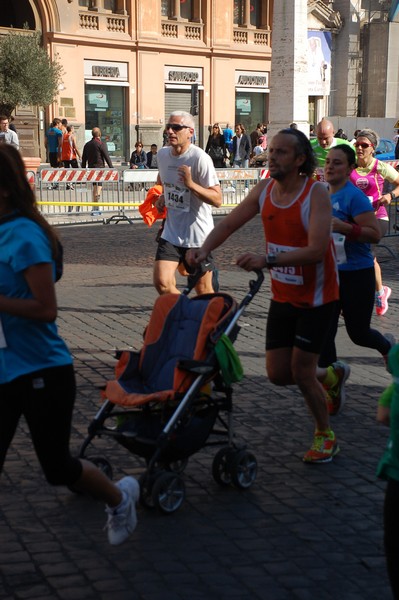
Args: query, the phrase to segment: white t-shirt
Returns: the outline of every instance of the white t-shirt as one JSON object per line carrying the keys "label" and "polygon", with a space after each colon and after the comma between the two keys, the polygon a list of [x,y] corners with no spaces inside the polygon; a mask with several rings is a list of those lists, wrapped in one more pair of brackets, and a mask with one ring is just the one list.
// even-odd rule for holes
{"label": "white t-shirt", "polygon": [[240,144],[242,139],[242,135],[240,136],[236,136],[236,151],[235,155],[234,160],[238,161],[242,160],[241,159],[239,152]]}
{"label": "white t-shirt", "polygon": [[212,207],[198,198],[186,188],[177,170],[179,166],[186,165],[191,167],[193,181],[206,188],[220,184],[211,157],[200,148],[191,143],[186,152],[179,156],[174,156],[170,147],[163,147],[158,152],[158,166],[160,178],[163,186],[166,206],[168,210],[164,229],[161,237],[176,246],[191,248],[200,247],[214,226],[212,214]]}

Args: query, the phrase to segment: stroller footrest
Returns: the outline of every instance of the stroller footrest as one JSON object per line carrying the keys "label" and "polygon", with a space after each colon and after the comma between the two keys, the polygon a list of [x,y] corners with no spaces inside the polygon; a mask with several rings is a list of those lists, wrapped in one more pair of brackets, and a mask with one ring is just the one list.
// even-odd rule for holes
{"label": "stroller footrest", "polygon": [[210,374],[215,371],[215,367],[206,362],[186,359],[184,359],[177,362],[178,368],[183,369],[187,371],[201,375],[206,375]]}

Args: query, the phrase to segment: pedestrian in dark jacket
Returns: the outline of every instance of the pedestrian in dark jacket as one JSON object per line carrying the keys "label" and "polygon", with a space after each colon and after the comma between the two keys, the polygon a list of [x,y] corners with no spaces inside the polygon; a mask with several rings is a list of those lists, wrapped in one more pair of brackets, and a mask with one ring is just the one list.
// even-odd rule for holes
{"label": "pedestrian in dark jacket", "polygon": [[245,129],[244,125],[240,123],[236,125],[235,130],[236,134],[233,138],[232,152],[230,156],[230,160],[233,167],[248,168],[249,164],[249,160],[251,153],[252,148],[250,138]]}
{"label": "pedestrian in dark jacket", "polygon": [[[106,144],[101,139],[101,130],[96,127],[92,129],[92,140],[86,143],[83,149],[82,160],[82,168],[86,168],[87,165],[90,168],[104,168],[106,163],[111,169],[113,166]],[[93,197],[93,202],[98,203],[101,195],[102,187],[102,183],[93,183],[92,191]],[[93,211],[97,214],[102,214],[98,211]]]}
{"label": "pedestrian in dark jacket", "polygon": [[225,166],[226,152],[226,146],[223,134],[218,123],[216,123],[213,127],[206,146],[205,151],[211,158],[216,169],[217,168],[222,168]]}

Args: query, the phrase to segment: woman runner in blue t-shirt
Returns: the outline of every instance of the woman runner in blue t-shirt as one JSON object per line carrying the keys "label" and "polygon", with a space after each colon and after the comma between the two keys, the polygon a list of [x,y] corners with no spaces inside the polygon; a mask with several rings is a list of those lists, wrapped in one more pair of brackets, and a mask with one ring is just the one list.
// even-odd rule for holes
{"label": "woman runner in blue t-shirt", "polygon": [[367,196],[349,181],[350,174],[355,165],[356,157],[354,150],[349,145],[337,145],[328,152],[324,169],[325,180],[329,186],[333,213],[332,230],[335,237],[338,263],[340,297],[336,315],[331,322],[323,349],[320,355],[319,366],[325,368],[329,366],[324,384],[328,392],[327,397],[330,414],[337,414],[342,407],[344,400],[344,384],[349,374],[349,366],[341,361],[337,361],[335,338],[340,313],[342,312],[347,332],[352,342],[360,346],[375,349],[386,359],[393,342],[391,338],[370,327],[374,304],[374,289],[375,285],[374,264],[370,243],[378,243],[381,233],[374,211]]}
{"label": "woman runner in blue t-shirt", "polygon": [[55,323],[57,308],[54,284],[55,272],[55,260],[58,250],[57,234],[37,210],[34,194],[29,185],[22,160],[18,152],[8,145],[0,145],[0,474],[21,415],[25,417],[39,461],[48,482],[54,485],[65,485],[90,494],[106,503],[108,538],[111,544],[116,545],[125,541],[135,528],[137,522],[135,505],[139,494],[139,484],[133,477],[124,477],[115,485],[91,462],[71,457],[69,446],[72,415],[76,392],[76,387],[71,355],[59,334]]}

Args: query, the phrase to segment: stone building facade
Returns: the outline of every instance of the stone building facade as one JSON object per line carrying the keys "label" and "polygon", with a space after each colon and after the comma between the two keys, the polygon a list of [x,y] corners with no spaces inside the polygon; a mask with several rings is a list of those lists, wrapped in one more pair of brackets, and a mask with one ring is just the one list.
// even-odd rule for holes
{"label": "stone building facade", "polygon": [[[64,117],[74,125],[80,147],[89,138],[92,126],[100,126],[114,162],[127,160],[138,138],[148,147],[152,143],[162,144],[162,135],[168,114],[175,109],[187,110],[194,115],[196,123],[196,143],[205,146],[210,124],[217,122],[223,126],[240,122],[251,132],[258,122],[270,122],[270,92],[272,84],[278,86],[278,69],[272,64],[272,45],[276,45],[283,28],[295,39],[295,11],[288,17],[282,6],[287,3],[301,6],[301,28],[307,27],[307,41],[316,54],[325,47],[321,71],[315,62],[316,78],[311,82],[305,71],[295,78],[288,104],[294,103],[294,110],[283,110],[287,92],[282,88],[273,96],[281,109],[278,122],[289,124],[295,111],[295,102],[301,102],[301,116],[315,124],[324,115],[357,116],[360,110],[382,113],[374,116],[392,116],[398,108],[398,24],[389,20],[399,0],[279,0],[278,22],[274,22],[274,0],[17,0],[2,0],[0,19],[0,35],[25,26],[42,32],[42,42],[51,57],[57,57],[65,71],[56,101],[48,108],[18,107],[15,115],[24,154],[39,154],[45,160],[43,141],[44,131],[54,116]],[[295,71],[298,67],[288,45],[287,54],[280,56],[280,69]],[[303,115],[303,101],[309,103]],[[379,88],[371,83],[377,79]]]}

